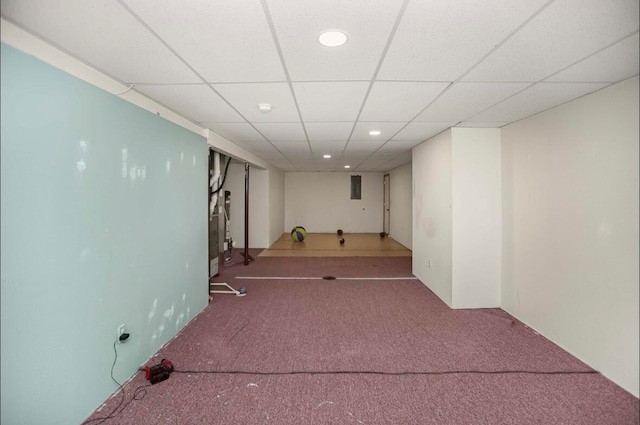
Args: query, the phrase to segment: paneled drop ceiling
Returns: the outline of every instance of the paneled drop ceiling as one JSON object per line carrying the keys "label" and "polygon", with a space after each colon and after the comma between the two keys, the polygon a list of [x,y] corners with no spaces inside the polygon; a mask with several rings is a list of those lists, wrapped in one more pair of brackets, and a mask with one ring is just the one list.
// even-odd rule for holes
{"label": "paneled drop ceiling", "polygon": [[[411,161],[411,148],[450,127],[501,127],[636,75],[639,71],[638,0],[168,0],[1,0],[2,17],[63,50],[169,108],[286,171],[343,171],[348,164],[351,171],[385,171]],[[327,48],[318,42],[320,32],[337,28],[349,36],[345,45]],[[257,109],[261,102],[273,105],[269,113]]]}

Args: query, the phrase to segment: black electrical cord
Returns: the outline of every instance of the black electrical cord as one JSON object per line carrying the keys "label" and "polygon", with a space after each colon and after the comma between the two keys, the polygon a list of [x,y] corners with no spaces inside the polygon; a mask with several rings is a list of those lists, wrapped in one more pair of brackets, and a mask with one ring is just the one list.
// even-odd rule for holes
{"label": "black electrical cord", "polygon": [[370,371],[298,371],[276,372],[244,371],[237,370],[223,371],[206,371],[184,370],[174,370],[174,373],[191,374],[227,374],[250,375],[276,376],[281,375],[334,375],[353,374],[376,375],[401,376],[410,375],[439,375],[462,374],[525,374],[548,375],[594,374],[600,373],[596,371],[541,371],[519,370],[501,370],[493,371],[471,370],[460,370],[424,372],[416,371],[392,372]]}
{"label": "black electrical cord", "polygon": [[[116,340],[113,345],[115,356],[111,369],[110,377],[118,385],[122,395],[121,400],[108,416],[95,418],[82,422],[82,425],[93,423],[97,425],[104,423],[106,421],[115,417],[120,413],[134,400],[142,400],[147,394],[145,387],[152,385],[148,384],[142,385],[136,388],[131,399],[123,406],[122,405],[125,399],[124,387],[114,378],[113,373],[118,356],[117,352],[116,345],[120,340]],[[123,409],[120,409],[121,405]]]}
{"label": "black electrical cord", "polygon": [[225,182],[228,173],[227,173],[231,160],[231,158],[229,158],[225,167],[223,178],[221,183],[220,184],[220,185],[216,190],[211,192],[211,195],[213,195],[217,193],[222,189]]}
{"label": "black electrical cord", "polygon": [[[296,371],[274,372],[232,370],[180,370],[174,369],[172,372],[182,374],[217,374],[273,376],[290,375],[358,375],[411,376],[445,375],[462,374],[475,374],[488,375],[511,374],[558,375],[600,374],[596,370],[583,371],[543,371],[521,370],[497,370],[493,371],[477,370],[422,371],[385,372],[381,371],[357,371],[349,370],[327,371]],[[123,406],[122,405],[125,399],[124,388],[113,376],[113,372],[117,359],[116,340],[113,345],[115,356],[111,369],[111,378],[118,385],[123,397],[113,411],[107,416],[84,421],[81,425],[86,425],[94,422],[98,425],[106,421],[115,417],[120,413],[134,400],[142,400],[147,394],[146,387],[151,386],[151,384],[142,385],[136,388],[131,399]],[[139,371],[145,370],[140,367]]]}

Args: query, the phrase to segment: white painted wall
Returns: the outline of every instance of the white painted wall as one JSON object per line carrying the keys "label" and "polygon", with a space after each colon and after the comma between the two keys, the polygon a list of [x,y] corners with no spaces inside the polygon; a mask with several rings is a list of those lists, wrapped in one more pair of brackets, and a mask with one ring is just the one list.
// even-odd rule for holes
{"label": "white painted wall", "polygon": [[232,162],[229,167],[227,176],[222,193],[225,191],[231,191],[231,196],[230,213],[229,217],[231,229],[231,236],[236,245],[236,248],[244,247],[244,164]]}
{"label": "white painted wall", "polygon": [[284,172],[281,170],[271,166],[268,170],[269,174],[269,241],[268,246],[274,243],[284,232],[284,200],[285,196],[284,189],[285,185]]}
{"label": "white painted wall", "polygon": [[501,190],[500,129],[452,128],[415,147],[412,152],[413,200],[413,273],[451,308],[480,308],[500,306],[501,275]]}
{"label": "white painted wall", "polygon": [[412,149],[413,203],[413,274],[448,305],[452,305],[452,149],[451,129],[441,133]]}
{"label": "white painted wall", "polygon": [[504,309],[605,375],[637,397],[639,393],[639,278],[638,174],[639,112],[638,81],[637,77],[502,128],[503,182],[503,269],[502,302]]}
{"label": "white painted wall", "polygon": [[487,308],[500,306],[502,238],[501,183],[501,166],[500,129],[482,128],[452,128],[452,221],[453,225],[452,240],[452,252],[453,308]]}
{"label": "white painted wall", "polygon": [[[269,171],[250,167],[249,198],[249,248],[267,248],[269,244],[269,228],[270,224],[269,215]],[[245,200],[245,175],[244,164],[232,162],[229,168],[229,174],[223,190],[231,190],[231,212],[230,216],[231,224],[231,233],[236,249],[245,248],[244,239],[245,232],[244,228]]]}
{"label": "white painted wall", "polygon": [[389,171],[390,181],[390,237],[410,249],[412,249],[412,214],[413,210],[412,203],[412,164],[410,163],[396,168]]}
{"label": "white painted wall", "polygon": [[[332,233],[341,228],[344,232],[361,233],[378,233],[382,231],[383,207],[383,173],[311,172],[285,172],[285,227],[287,231],[297,225],[304,226],[307,232]],[[362,200],[350,200],[350,175],[362,175]]]}
{"label": "white painted wall", "polygon": [[[250,167],[249,206],[249,248],[268,248],[270,245],[270,219],[269,215],[270,211],[269,178],[269,171]],[[244,247],[244,242],[241,246]]]}

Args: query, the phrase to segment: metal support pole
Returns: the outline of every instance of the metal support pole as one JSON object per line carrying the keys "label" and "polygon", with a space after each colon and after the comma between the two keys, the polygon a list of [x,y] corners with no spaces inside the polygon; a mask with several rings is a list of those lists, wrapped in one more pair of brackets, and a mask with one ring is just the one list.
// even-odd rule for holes
{"label": "metal support pole", "polygon": [[249,251],[249,164],[247,161],[245,164],[245,218],[244,247],[244,265],[248,265],[250,261]]}

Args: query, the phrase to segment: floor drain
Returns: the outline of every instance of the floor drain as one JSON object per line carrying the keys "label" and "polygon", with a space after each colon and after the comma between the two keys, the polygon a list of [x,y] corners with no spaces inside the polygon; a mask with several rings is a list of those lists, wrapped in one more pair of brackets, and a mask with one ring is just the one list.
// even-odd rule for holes
{"label": "floor drain", "polygon": [[324,276],[323,279],[326,280],[334,280],[337,278],[334,276]]}

